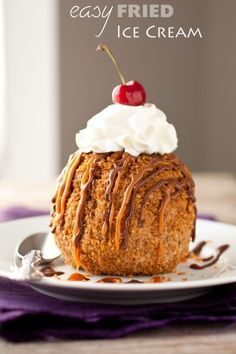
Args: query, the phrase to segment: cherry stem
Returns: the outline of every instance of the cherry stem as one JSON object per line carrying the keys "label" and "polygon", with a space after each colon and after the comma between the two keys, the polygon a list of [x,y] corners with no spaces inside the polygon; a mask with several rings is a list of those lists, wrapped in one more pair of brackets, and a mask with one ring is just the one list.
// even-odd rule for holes
{"label": "cherry stem", "polygon": [[122,74],[119,66],[113,54],[107,45],[102,44],[97,47],[97,51],[105,51],[108,55],[112,61],[115,66],[118,73],[120,77],[122,84],[125,84],[126,82],[126,80],[125,80],[123,75]]}

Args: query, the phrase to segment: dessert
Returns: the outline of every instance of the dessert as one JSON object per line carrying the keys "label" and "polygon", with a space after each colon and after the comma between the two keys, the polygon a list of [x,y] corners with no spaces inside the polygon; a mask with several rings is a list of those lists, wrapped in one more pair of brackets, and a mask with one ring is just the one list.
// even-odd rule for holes
{"label": "dessert", "polygon": [[[64,257],[66,263],[94,274],[127,275],[140,274],[153,274],[170,272],[180,262],[187,257],[189,250],[189,243],[194,237],[195,232],[196,210],[194,192],[194,183],[190,172],[173,152],[177,146],[177,138],[175,128],[167,122],[166,115],[153,104],[145,103],[146,95],[142,85],[134,81],[127,84],[122,78],[122,84],[113,90],[113,103],[88,121],[87,127],[76,135],[77,150],[70,158],[59,179],[56,194],[52,201],[52,219],[51,224],[56,242]],[[108,53],[116,64],[119,74],[120,70],[108,46],[99,47]]]}

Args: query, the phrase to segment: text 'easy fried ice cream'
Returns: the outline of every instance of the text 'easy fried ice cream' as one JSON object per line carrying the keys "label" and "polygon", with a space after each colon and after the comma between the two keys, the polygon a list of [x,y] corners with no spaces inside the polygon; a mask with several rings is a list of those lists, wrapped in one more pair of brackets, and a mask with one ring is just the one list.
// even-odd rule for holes
{"label": "text 'easy fried ice cream'", "polygon": [[[58,185],[52,208],[52,231],[55,235],[55,240],[63,255],[66,263],[78,268],[79,267],[94,274],[131,275],[136,274],[152,274],[169,272],[188,255],[190,238],[194,239],[196,215],[194,191],[194,183],[190,172],[173,152],[177,146],[177,138],[175,128],[167,122],[166,115],[154,105],[145,103],[145,95],[129,82],[127,92],[124,84],[115,89],[116,98],[115,103],[109,106],[89,120],[87,126],[76,135],[77,150],[70,158],[58,181]],[[122,99],[126,95],[124,104]],[[142,104],[129,104],[138,102]]]}

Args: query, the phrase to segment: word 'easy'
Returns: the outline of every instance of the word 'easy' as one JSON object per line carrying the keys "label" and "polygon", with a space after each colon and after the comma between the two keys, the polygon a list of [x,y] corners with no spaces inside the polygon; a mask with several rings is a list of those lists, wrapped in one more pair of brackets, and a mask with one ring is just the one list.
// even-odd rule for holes
{"label": "word 'easy'", "polygon": [[[117,17],[120,18],[125,17],[125,16],[130,18],[134,17],[139,18],[144,18],[151,17],[149,18],[167,17],[171,17],[174,12],[173,6],[166,4],[145,4],[141,5],[135,4],[118,4],[116,8],[117,10]],[[75,4],[70,11],[70,17],[75,18],[81,18],[79,19],[87,18],[102,19],[103,21],[102,27],[100,31],[95,36],[99,38],[103,33],[106,27],[114,9],[114,6],[110,6],[106,5],[102,7],[98,5],[96,6],[86,5],[88,6],[81,7]]]}

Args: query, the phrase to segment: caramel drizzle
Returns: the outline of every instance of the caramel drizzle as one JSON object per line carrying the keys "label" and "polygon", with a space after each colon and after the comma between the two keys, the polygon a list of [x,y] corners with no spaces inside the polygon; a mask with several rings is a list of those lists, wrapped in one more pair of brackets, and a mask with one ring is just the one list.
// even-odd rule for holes
{"label": "caramel drizzle", "polygon": [[[129,228],[135,209],[135,199],[139,188],[145,184],[151,177],[165,171],[176,169],[180,168],[184,176],[185,176],[183,184],[183,177],[182,179],[182,183],[177,179],[162,179],[159,181],[146,192],[143,201],[140,214],[140,218],[139,223],[141,227],[142,223],[142,217],[143,211],[145,204],[150,196],[155,190],[159,189],[166,184],[169,185],[170,184],[177,188],[177,191],[170,195],[170,191],[168,186],[165,190],[165,195],[159,210],[159,232],[162,232],[163,224],[164,213],[167,206],[171,199],[175,199],[181,192],[181,191],[187,187],[188,191],[189,198],[195,201],[195,199],[193,191],[194,183],[192,180],[190,172],[186,169],[185,171],[180,164],[176,163],[176,159],[170,161],[174,165],[170,166],[164,163],[164,164],[152,172],[147,176],[138,181],[134,187],[133,190],[130,206],[130,210],[129,214],[126,218],[125,222],[125,226],[122,234],[123,242],[123,247],[126,248],[128,241],[128,234]],[[154,167],[152,163],[152,171],[155,166],[155,162],[159,164],[159,158],[155,158]],[[193,241],[195,239],[192,237]]]}
{"label": "caramel drizzle", "polygon": [[92,184],[94,180],[96,170],[97,162],[101,160],[107,154],[97,154],[91,157],[90,158],[87,164],[85,172],[83,174],[81,181],[81,185],[80,198],[78,206],[76,212],[74,228],[73,229],[72,240],[74,247],[74,258],[77,269],[79,268],[80,264],[80,252],[79,243],[82,237],[83,231],[83,224],[85,205],[87,198],[87,193]]}
{"label": "caramel drizzle", "polygon": [[[168,193],[169,195],[169,190],[168,185],[174,186],[177,190],[171,194],[171,199],[175,199],[179,194],[182,190],[182,189],[186,188],[186,184],[187,182],[185,179],[185,183],[180,183],[178,179],[176,178],[172,178],[170,179],[162,179],[160,180],[155,184],[147,191],[146,192],[143,199],[143,202],[140,213],[140,224],[142,224],[142,218],[143,212],[145,205],[150,197],[152,193],[159,189],[163,186],[167,185],[166,190],[165,196]],[[167,197],[168,201],[170,201],[168,197],[164,196],[163,203],[164,205],[164,201]],[[166,207],[164,206],[165,205],[161,206],[160,211]]]}
{"label": "caramel drizzle", "polygon": [[108,240],[110,241],[111,232],[113,221],[115,209],[114,202],[114,197],[118,190],[120,181],[122,176],[126,171],[126,168],[129,163],[133,158],[133,157],[127,154],[125,156],[114,163],[114,167],[111,171],[108,178],[108,182],[105,194],[105,197],[108,202],[108,205],[104,214],[104,222],[102,228],[102,234],[105,236],[108,232]]}
{"label": "caramel drizzle", "polygon": [[164,217],[165,211],[171,199],[171,185],[168,185],[165,190],[165,194],[160,208],[159,211],[159,233],[161,234],[163,231],[164,221]]}
{"label": "caramel drizzle", "polygon": [[56,223],[59,223],[62,219],[64,215],[67,200],[70,193],[71,186],[75,173],[76,170],[81,160],[81,154],[74,154],[71,159],[68,163],[68,167],[65,172],[64,176],[60,185],[57,193],[56,204]]}
{"label": "caramel drizzle", "polygon": [[[162,232],[164,215],[166,208],[171,200],[176,198],[184,188],[187,192],[189,197],[193,202],[195,201],[193,189],[194,185],[189,171],[181,162],[180,164],[174,155],[166,155],[161,159],[158,154],[146,165],[141,167],[139,171],[131,177],[131,181],[125,192],[121,207],[116,218],[114,239],[117,250],[119,250],[121,243],[126,249],[128,241],[128,233],[132,217],[135,211],[135,201],[138,190],[153,176],[165,171],[171,170],[180,169],[183,175],[180,182],[179,178],[165,179],[161,179],[145,193],[140,213],[140,224],[142,224],[142,217],[144,206],[153,192],[164,187],[164,194],[159,211],[159,232]],[[94,154],[89,160],[81,180],[81,189],[80,198],[76,212],[75,221],[73,231],[74,257],[77,268],[79,268],[80,251],[79,246],[83,231],[83,222],[85,206],[88,190],[94,182],[96,167],[97,162],[103,157],[109,154]],[[122,175],[126,172],[129,162],[135,159],[132,155],[120,153],[119,157],[123,156],[114,163],[114,167],[109,174],[105,196],[108,203],[103,219],[102,232],[103,236],[108,234],[108,240],[110,241],[115,212],[114,197],[118,190]],[[69,160],[67,166],[63,171],[60,184],[56,194],[53,199],[56,224],[57,226],[61,221],[65,212],[67,200],[70,194],[71,187],[75,173],[81,161],[82,154],[75,153]],[[129,211],[122,231],[122,226],[124,217],[127,212],[127,208]],[[173,186],[175,191],[170,193]],[[54,231],[56,227],[52,224]]]}
{"label": "caramel drizzle", "polygon": [[124,194],[124,196],[121,207],[118,213],[116,221],[115,232],[115,245],[117,249],[118,250],[119,250],[121,242],[121,227],[122,221],[128,205],[132,197],[134,200],[133,191],[138,182],[143,178],[144,174],[153,170],[153,165],[154,164],[150,163],[147,165],[145,165],[141,167],[138,173],[131,177],[131,182],[127,188]]}
{"label": "caramel drizzle", "polygon": [[102,155],[98,156],[95,155],[90,158],[87,164],[85,172],[83,174],[81,181],[81,187],[80,198],[78,206],[76,212],[75,222],[73,230],[73,236],[76,247],[80,240],[82,233],[83,216],[87,197],[87,192],[90,186],[91,186],[94,179],[96,168],[96,164],[102,157]]}
{"label": "caramel drizzle", "polygon": [[[189,187],[188,189],[188,194],[190,199],[193,194],[193,190],[192,190],[191,186],[189,186],[189,180],[185,178],[181,180],[181,182],[176,178],[172,178],[170,179],[162,179],[160,180],[147,191],[146,192],[143,199],[143,202],[140,213],[140,222],[142,225],[142,218],[143,212],[145,205],[153,192],[159,189],[163,186],[167,185],[165,189],[165,195],[163,200],[159,211],[160,215],[160,219],[163,220],[164,212],[166,207],[171,199],[175,199],[181,192],[181,191],[187,187]],[[172,185],[176,190],[177,188],[177,191],[170,193]],[[161,225],[159,229],[162,229]]]}
{"label": "caramel drizzle", "polygon": [[60,213],[61,209],[61,200],[65,187],[68,174],[74,159],[75,159],[75,154],[71,156],[70,155],[68,162],[66,166],[63,170],[58,178],[58,186],[59,186],[53,199],[54,200],[55,200],[54,208],[56,212],[56,216]]}
{"label": "caramel drizzle", "polygon": [[54,220],[50,224],[52,234],[55,233],[57,226],[59,226],[63,218],[65,212],[66,206],[67,201],[70,194],[71,186],[76,170],[81,160],[81,154],[77,152],[70,156],[68,162],[66,166],[63,170],[58,178],[58,187],[56,192],[52,200],[52,205],[51,216],[55,216]]}
{"label": "caramel drizzle", "polygon": [[90,279],[83,274],[79,273],[73,273],[66,279],[69,281],[89,281]]}
{"label": "caramel drizzle", "polygon": [[[127,217],[125,223],[125,225],[122,237],[123,237],[123,245],[125,249],[127,247],[128,235],[129,228],[135,209],[135,199],[139,188],[145,184],[148,180],[150,178],[155,175],[167,170],[173,169],[173,167],[168,166],[163,166],[155,170],[145,178],[141,179],[135,186],[133,190],[133,192],[131,202],[129,215]],[[140,225],[141,227],[141,223],[140,221]]]}
{"label": "caramel drizzle", "polygon": [[[193,227],[191,237],[192,241],[195,241],[196,237],[196,224],[197,218],[195,218]],[[197,208],[195,204],[193,204],[194,212],[195,212],[195,216],[197,216]]]}

